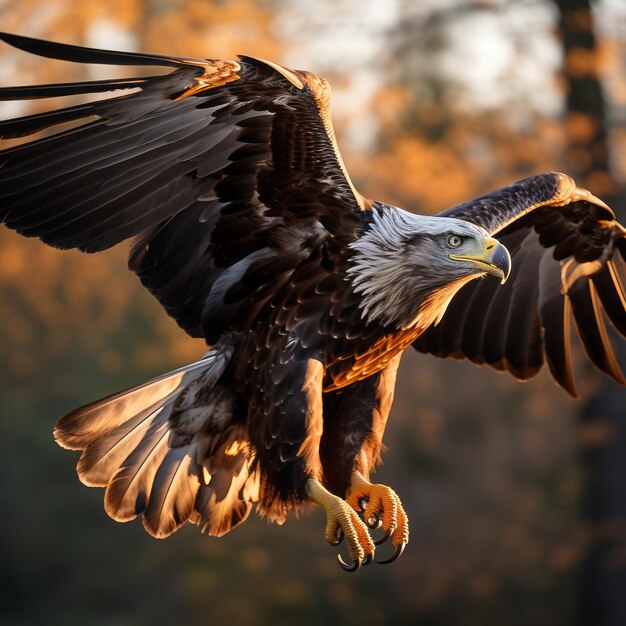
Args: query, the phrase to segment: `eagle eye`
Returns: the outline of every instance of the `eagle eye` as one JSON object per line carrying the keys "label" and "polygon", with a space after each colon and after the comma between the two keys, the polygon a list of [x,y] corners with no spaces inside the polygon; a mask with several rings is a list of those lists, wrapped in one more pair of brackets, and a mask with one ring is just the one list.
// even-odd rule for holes
{"label": "eagle eye", "polygon": [[457,248],[461,246],[464,242],[465,238],[460,235],[456,234],[451,234],[446,237],[446,244],[451,248]]}

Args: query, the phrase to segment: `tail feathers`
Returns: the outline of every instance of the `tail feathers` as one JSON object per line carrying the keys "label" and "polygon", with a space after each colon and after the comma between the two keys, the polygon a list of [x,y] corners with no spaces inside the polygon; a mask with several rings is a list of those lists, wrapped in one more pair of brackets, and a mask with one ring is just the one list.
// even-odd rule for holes
{"label": "tail feathers", "polygon": [[207,464],[209,466],[203,476],[204,480],[199,490],[195,508],[197,513],[192,521],[200,527],[201,532],[213,536],[221,536],[246,520],[253,506],[259,499],[259,481],[257,472],[250,473],[251,462],[248,442],[241,437],[241,433],[233,433],[230,439],[224,443],[216,453],[211,456]]}
{"label": "tail feathers", "polygon": [[169,450],[155,476],[149,500],[149,504],[144,513],[143,523],[147,531],[155,537],[167,537],[183,525],[189,518],[194,511],[196,498],[200,485],[200,477],[201,471],[194,457],[186,447]]}
{"label": "tail feathers", "polygon": [[[85,449],[77,466],[77,470],[80,480],[89,487],[106,487],[127,458],[139,451],[148,453],[147,445],[156,435],[167,431],[167,421],[169,413],[166,406],[153,405],[108,433],[98,438]],[[170,394],[170,401],[176,398],[175,394]]]}
{"label": "tail feathers", "polygon": [[131,452],[116,466],[112,477],[107,481],[104,501],[106,513],[117,521],[124,522],[129,521],[145,511],[150,501],[154,479],[170,449],[167,440],[170,432],[166,423],[156,424],[150,429]]}
{"label": "tail feathers", "polygon": [[56,440],[66,448],[84,450],[77,467],[80,480],[90,486],[106,487],[104,502],[106,512],[116,521],[127,522],[142,514],[145,529],[157,538],[167,537],[188,521],[198,525],[205,534],[221,536],[245,520],[258,497],[259,486],[258,473],[250,471],[252,461],[246,428],[235,416],[236,403],[229,387],[221,379],[232,354],[232,346],[226,345],[211,351],[201,360],[138,386],[73,411],[60,420],[55,431]]}
{"label": "tail feathers", "polygon": [[159,406],[175,391],[199,377],[208,366],[213,363],[210,359],[213,352],[209,352],[203,359],[163,375],[137,386],[110,396],[72,411],[58,421],[54,434],[57,443],[66,449],[83,450],[92,442],[153,407]]}

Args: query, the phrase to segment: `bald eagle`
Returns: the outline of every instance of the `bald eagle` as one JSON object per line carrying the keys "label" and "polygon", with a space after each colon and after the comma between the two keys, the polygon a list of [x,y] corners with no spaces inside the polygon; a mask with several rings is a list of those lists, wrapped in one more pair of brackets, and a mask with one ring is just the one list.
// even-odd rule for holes
{"label": "bald eagle", "polygon": [[[325,538],[334,545],[345,538],[351,564],[340,559],[344,569],[354,570],[371,561],[376,548],[370,530],[382,525],[382,541],[391,540],[394,560],[409,542],[408,520],[397,494],[387,486],[370,483],[370,472],[379,459],[401,354],[409,346],[440,357],[466,358],[528,380],[546,363],[559,385],[575,395],[570,352],[570,327],[572,318],[590,361],[620,384],[626,383],[614,355],[611,337],[626,336],[626,232],[607,205],[562,173],[543,173],[429,217],[363,197],[354,187],[339,154],[330,117],[328,83],[316,75],[252,57],[223,61],[97,50],[2,34],[5,43],[41,56],[73,62],[173,68],[169,73],[133,78],[0,89],[0,101],[115,92],[107,98],[0,122],[2,138],[26,138],[0,152],[0,218],[8,228],[57,248],[96,253],[134,237],[128,265],[185,332],[210,346],[204,358],[140,385],[75,410],[59,420],[54,436],[62,447],[82,451],[77,470],[82,483],[105,488],[106,513],[122,523],[140,516],[148,533],[164,538],[189,521],[211,536],[221,536],[245,520],[252,508],[276,523],[308,501],[323,507],[327,517]],[[607,318],[617,333],[609,334]]]}

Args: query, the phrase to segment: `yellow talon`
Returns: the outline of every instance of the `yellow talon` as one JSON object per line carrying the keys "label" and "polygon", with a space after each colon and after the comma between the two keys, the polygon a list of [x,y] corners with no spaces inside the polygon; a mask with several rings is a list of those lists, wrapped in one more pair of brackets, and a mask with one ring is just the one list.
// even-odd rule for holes
{"label": "yellow talon", "polygon": [[354,509],[343,500],[329,492],[317,480],[309,479],[306,486],[307,493],[310,499],[325,510],[327,518],[325,533],[325,539],[332,545],[338,545],[338,533],[341,532],[345,538],[350,558],[354,563],[350,566],[339,556],[340,565],[347,571],[357,571],[361,565],[370,561],[374,554],[375,546],[364,523],[356,513]]}
{"label": "yellow talon", "polygon": [[[391,559],[378,562],[385,563],[393,561],[401,555],[409,540],[409,533],[408,518],[397,494],[390,488],[384,485],[370,483],[360,473],[355,472],[352,479],[350,492],[346,502],[356,511],[361,510],[364,519],[369,526],[371,521],[381,520],[384,533],[383,537],[374,543],[379,545],[390,538],[395,550]],[[361,506],[361,502],[366,502],[365,507]]]}

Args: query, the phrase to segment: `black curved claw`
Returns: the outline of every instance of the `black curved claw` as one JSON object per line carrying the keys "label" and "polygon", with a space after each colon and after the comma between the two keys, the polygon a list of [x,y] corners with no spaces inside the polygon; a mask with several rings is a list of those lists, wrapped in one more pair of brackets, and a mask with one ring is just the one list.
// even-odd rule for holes
{"label": "black curved claw", "polygon": [[366,497],[358,499],[358,505],[360,509],[360,511],[362,514],[365,510],[369,501],[370,500]]}
{"label": "black curved claw", "polygon": [[376,563],[381,564],[389,564],[393,562],[397,559],[402,555],[407,544],[403,542],[398,546],[391,557],[385,560],[379,561],[377,559]]}
{"label": "black curved claw", "polygon": [[377,546],[381,545],[389,539],[392,533],[389,529],[379,538],[380,539],[374,540],[374,544]]}
{"label": "black curved claw", "polygon": [[357,558],[352,565],[348,565],[343,559],[341,555],[337,555],[337,558],[341,567],[344,571],[352,573],[358,571],[363,563],[361,559]]}
{"label": "black curved claw", "polygon": [[368,528],[372,529],[376,529],[380,527],[382,523],[381,519],[379,517],[376,513],[371,513],[368,518],[364,520]]}
{"label": "black curved claw", "polygon": [[336,540],[332,541],[328,541],[331,546],[336,546],[340,545],[344,538],[343,528],[339,527]]}
{"label": "black curved claw", "polygon": [[372,561],[373,554],[370,554],[366,556],[362,563],[362,566],[366,566],[370,564]]}

